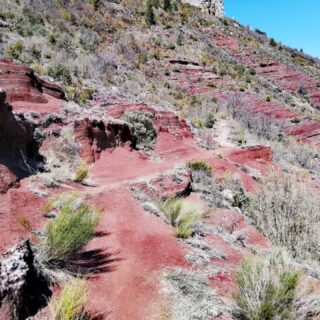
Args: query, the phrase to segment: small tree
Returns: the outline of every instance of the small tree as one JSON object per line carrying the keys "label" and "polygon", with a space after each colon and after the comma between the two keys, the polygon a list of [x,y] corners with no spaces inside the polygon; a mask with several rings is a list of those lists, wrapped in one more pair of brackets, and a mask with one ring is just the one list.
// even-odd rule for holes
{"label": "small tree", "polygon": [[163,5],[163,9],[166,11],[171,11],[172,7],[171,0],[164,0]]}
{"label": "small tree", "polygon": [[154,7],[154,0],[147,0],[146,7],[146,19],[148,26],[156,24],[156,22],[154,13],[153,9]]}

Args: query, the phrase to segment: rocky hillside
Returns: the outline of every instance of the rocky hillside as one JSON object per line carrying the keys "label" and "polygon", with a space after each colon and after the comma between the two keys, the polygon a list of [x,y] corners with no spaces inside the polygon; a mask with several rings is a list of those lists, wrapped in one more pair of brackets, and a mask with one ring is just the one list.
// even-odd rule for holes
{"label": "rocky hillside", "polygon": [[320,61],[270,38],[261,30],[251,30],[228,18],[217,18],[187,4],[164,0],[78,0],[2,0],[0,6],[0,320],[49,319],[56,320],[97,319],[131,320],[292,319],[318,319],[320,315],[320,237],[319,233],[320,213]]}

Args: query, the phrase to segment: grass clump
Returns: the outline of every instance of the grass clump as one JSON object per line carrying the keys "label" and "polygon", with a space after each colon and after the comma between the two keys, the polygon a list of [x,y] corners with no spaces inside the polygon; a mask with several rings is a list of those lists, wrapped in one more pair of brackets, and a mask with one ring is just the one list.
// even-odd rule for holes
{"label": "grass clump", "polygon": [[88,175],[88,167],[85,163],[81,163],[77,170],[75,174],[74,182],[82,184],[87,177]]}
{"label": "grass clump", "polygon": [[89,320],[90,318],[85,310],[85,305],[87,301],[87,291],[85,287],[85,281],[80,279],[75,279],[70,283],[65,285],[58,297],[54,299],[50,304],[50,309],[54,320]]}
{"label": "grass clump", "polygon": [[281,250],[276,250],[263,259],[247,259],[243,262],[240,270],[237,276],[237,282],[240,290],[234,296],[236,307],[234,312],[237,318],[246,320],[281,319],[293,319],[293,312],[295,292],[299,278],[299,273],[294,270],[286,253]]}
{"label": "grass clump", "polygon": [[93,238],[99,219],[98,211],[81,201],[73,195],[74,196],[66,196],[65,200],[63,196],[60,196],[60,204],[58,205],[57,214],[55,218],[47,222],[45,226],[45,239],[43,240],[43,244],[46,262],[50,264],[59,264],[67,261],[73,257],[78,252]]}
{"label": "grass clump", "polygon": [[163,218],[166,222],[174,227],[176,237],[184,239],[188,238],[193,235],[195,223],[200,220],[202,215],[195,210],[188,208],[187,202],[180,199],[175,198],[171,198],[165,201],[158,201],[157,205],[163,216]]}
{"label": "grass clump", "polygon": [[208,162],[204,161],[196,160],[191,160],[193,161],[189,161],[188,164],[187,164],[190,169],[194,171],[202,171],[209,175],[210,175],[212,171],[212,167],[211,166]]}

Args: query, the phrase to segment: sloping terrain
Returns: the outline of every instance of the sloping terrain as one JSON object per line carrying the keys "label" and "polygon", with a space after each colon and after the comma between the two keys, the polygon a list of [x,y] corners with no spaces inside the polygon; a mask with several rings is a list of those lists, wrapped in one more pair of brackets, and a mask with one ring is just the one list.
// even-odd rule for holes
{"label": "sloping terrain", "polygon": [[[74,278],[84,278],[87,297],[84,302],[87,319],[144,320],[251,319],[238,296],[246,282],[241,280],[241,272],[256,259],[262,259],[264,268],[271,254],[281,246],[290,258],[290,270],[280,279],[291,281],[288,291],[282,288],[266,296],[267,301],[276,300],[269,314],[261,312],[255,319],[316,319],[320,316],[319,283],[319,249],[320,101],[320,61],[271,40],[260,30],[253,31],[230,19],[219,19],[188,5],[171,2],[168,8],[163,2],[150,8],[142,1],[3,1],[0,5],[0,251],[0,319],[70,319],[55,314],[54,302]],[[46,249],[50,227],[62,216],[80,208],[99,210],[99,221],[94,232],[71,256],[65,250],[59,260],[49,259]],[[274,265],[285,266],[286,260],[273,264],[269,273],[259,274],[257,300],[262,299],[265,287],[271,289],[278,272]],[[75,227],[83,228],[80,221],[67,228],[62,240],[70,238]],[[178,219],[167,214],[180,206]],[[183,229],[183,216],[193,220]],[[252,268],[244,277],[255,276]],[[254,303],[255,295],[245,291]],[[276,301],[281,301],[281,315]],[[29,283],[36,283],[34,291]]]}

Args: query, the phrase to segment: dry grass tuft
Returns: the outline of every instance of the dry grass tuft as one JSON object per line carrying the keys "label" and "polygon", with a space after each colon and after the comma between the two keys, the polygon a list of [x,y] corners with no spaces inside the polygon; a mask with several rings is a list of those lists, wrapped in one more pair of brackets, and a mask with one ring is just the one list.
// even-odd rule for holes
{"label": "dry grass tuft", "polygon": [[173,198],[164,201],[157,201],[157,205],[163,216],[163,218],[167,223],[172,225],[175,229],[176,237],[186,239],[193,235],[194,231],[194,227],[197,221],[201,219],[202,215],[194,209],[190,208],[187,202],[181,199]]}
{"label": "dry grass tuft", "polygon": [[85,281],[80,279],[75,279],[70,283],[65,285],[60,294],[60,295],[51,302],[50,303],[50,309],[54,320],[89,320],[90,318],[88,314],[85,310],[85,305],[87,301],[87,291],[85,285]]}

